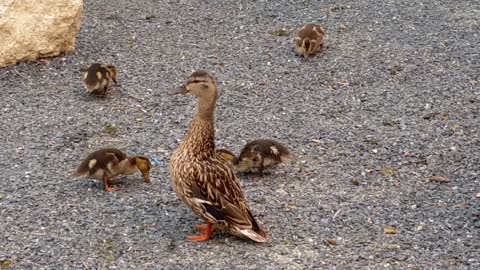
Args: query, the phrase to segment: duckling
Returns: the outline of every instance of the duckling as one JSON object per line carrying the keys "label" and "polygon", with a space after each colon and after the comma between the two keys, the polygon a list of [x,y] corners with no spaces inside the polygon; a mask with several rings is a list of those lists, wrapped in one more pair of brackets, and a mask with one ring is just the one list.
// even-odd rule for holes
{"label": "duckling", "polygon": [[324,29],[320,26],[315,24],[306,24],[298,31],[295,37],[295,48],[298,54],[303,55],[306,59],[311,55],[315,54],[323,48],[323,41],[325,33]]}
{"label": "duckling", "polygon": [[126,154],[119,150],[114,148],[105,148],[96,151],[90,154],[85,158],[72,175],[77,178],[91,178],[101,180],[103,181],[103,189],[110,192],[118,190],[115,188],[109,186],[109,181],[115,176],[120,175],[131,175],[139,171],[141,172],[144,178],[144,182],[150,183],[149,173],[151,168],[151,163],[148,158],[141,156],[128,157]]}
{"label": "duckling", "polygon": [[218,155],[228,161],[231,166],[233,166],[236,164],[237,164],[237,156],[230,151],[226,149],[222,148],[220,149],[215,149],[215,150],[217,154]]}
{"label": "duckling", "polygon": [[293,160],[293,156],[287,148],[280,143],[276,141],[267,139],[258,139],[250,142],[246,144],[239,155],[237,164],[235,169],[239,172],[246,172],[253,168],[257,168],[261,177],[263,174],[263,170],[266,168],[272,167],[280,163],[289,161]]}
{"label": "duckling", "polygon": [[108,89],[112,81],[116,84],[117,83],[116,78],[117,72],[115,66],[111,65],[106,65],[95,63],[86,68],[80,71],[85,72],[83,77],[83,81],[87,92],[91,94],[95,94],[96,95],[105,97]]}
{"label": "duckling", "polygon": [[168,93],[172,94],[189,93],[197,98],[197,109],[184,139],[176,149],[171,156],[169,166],[172,186],[179,198],[207,223],[195,226],[200,234],[187,236],[187,240],[200,242],[209,240],[215,229],[225,230],[233,235],[259,242],[266,242],[268,238],[266,231],[262,229],[254,217],[247,203],[246,199],[232,168],[226,160],[216,153],[214,141],[214,114],[218,95],[217,84],[213,76],[204,71],[196,71],[190,75],[185,85]]}

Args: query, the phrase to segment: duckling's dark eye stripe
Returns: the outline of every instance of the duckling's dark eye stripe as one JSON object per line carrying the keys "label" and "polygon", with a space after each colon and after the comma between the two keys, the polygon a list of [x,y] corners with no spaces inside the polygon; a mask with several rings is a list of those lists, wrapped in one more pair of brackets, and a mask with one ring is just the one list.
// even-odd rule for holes
{"label": "duckling's dark eye stripe", "polygon": [[208,81],[204,80],[197,80],[199,79],[188,82],[190,83],[205,83]]}

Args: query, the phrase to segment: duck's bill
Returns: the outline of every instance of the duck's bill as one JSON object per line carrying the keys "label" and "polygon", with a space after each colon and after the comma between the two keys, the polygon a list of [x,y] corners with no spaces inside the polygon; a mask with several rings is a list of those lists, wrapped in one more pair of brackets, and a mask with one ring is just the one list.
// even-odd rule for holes
{"label": "duck's bill", "polygon": [[148,171],[147,173],[143,173],[144,181],[146,183],[150,183],[150,177]]}
{"label": "duck's bill", "polygon": [[188,93],[188,92],[185,86],[181,86],[181,87],[176,88],[169,91],[168,92],[169,96],[170,95],[184,94]]}

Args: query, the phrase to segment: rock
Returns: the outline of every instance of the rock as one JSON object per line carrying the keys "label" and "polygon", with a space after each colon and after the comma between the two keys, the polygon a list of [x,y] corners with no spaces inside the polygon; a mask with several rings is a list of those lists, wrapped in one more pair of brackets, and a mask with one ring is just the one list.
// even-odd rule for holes
{"label": "rock", "polygon": [[0,67],[2,67],[22,61],[54,56],[67,52],[73,51],[75,47],[76,36],[80,29],[80,21],[83,9],[83,0],[78,0],[3,0],[0,4]]}
{"label": "rock", "polygon": [[448,183],[450,180],[448,178],[439,176],[431,176],[429,179],[430,181],[435,182],[444,183]]}

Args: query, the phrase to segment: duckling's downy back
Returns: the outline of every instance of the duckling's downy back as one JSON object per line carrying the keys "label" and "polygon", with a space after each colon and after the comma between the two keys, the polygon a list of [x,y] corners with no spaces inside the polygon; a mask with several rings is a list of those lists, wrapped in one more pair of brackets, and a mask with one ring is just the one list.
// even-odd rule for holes
{"label": "duckling's downy back", "polygon": [[90,65],[90,67],[85,71],[83,79],[86,88],[88,92],[99,92],[100,94],[104,94],[105,88],[109,86],[110,81],[116,82],[116,68],[112,65],[107,66],[97,63]]}
{"label": "duckling's downy back", "polygon": [[114,161],[121,161],[127,158],[126,154],[119,150],[115,148],[105,148],[96,151],[88,155],[82,162],[73,174],[73,176],[78,177],[85,176],[93,173],[99,169],[104,169],[108,167],[108,164]]}

